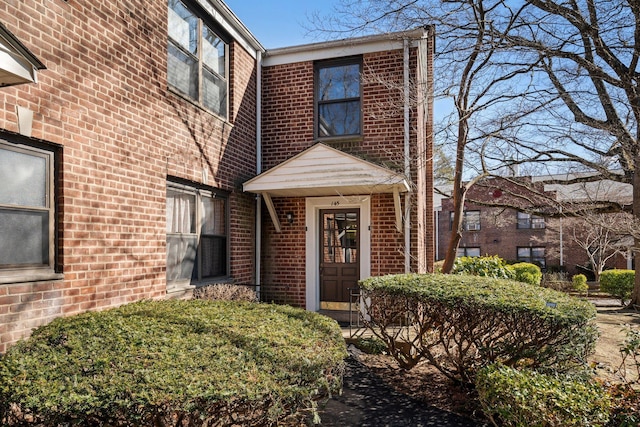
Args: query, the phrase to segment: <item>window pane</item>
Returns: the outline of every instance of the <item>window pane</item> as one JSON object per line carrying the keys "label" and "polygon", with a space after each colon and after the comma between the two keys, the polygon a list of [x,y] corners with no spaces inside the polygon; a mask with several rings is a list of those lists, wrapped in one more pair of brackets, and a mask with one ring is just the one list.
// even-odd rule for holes
{"label": "window pane", "polygon": [[47,159],[42,157],[0,148],[0,204],[37,207],[47,207]]}
{"label": "window pane", "polygon": [[169,42],[168,53],[168,83],[193,99],[198,99],[198,65],[195,59],[186,54]]}
{"label": "window pane", "polygon": [[49,212],[43,212],[15,211],[14,210],[0,209],[0,252],[0,267],[20,265],[49,265]]}
{"label": "window pane", "polygon": [[202,235],[217,235],[221,236],[226,234],[225,213],[225,209],[224,200],[207,197],[203,197],[202,201],[204,210],[204,215],[202,227]]}
{"label": "window pane", "polygon": [[202,36],[203,62],[216,73],[223,78],[226,76],[225,61],[225,44],[212,30],[205,26],[203,26],[203,34]]}
{"label": "window pane", "polygon": [[533,247],[535,248],[531,248],[532,252],[532,257],[535,258],[544,258],[545,254],[545,248],[543,247]]}
{"label": "window pane", "polygon": [[197,18],[178,0],[169,0],[168,27],[169,37],[189,52],[196,54],[197,50],[197,44],[198,22]]}
{"label": "window pane", "polygon": [[202,278],[208,278],[226,275],[226,238],[220,237],[215,237],[203,236],[201,239],[201,268]]}
{"label": "window pane", "polygon": [[318,101],[337,100],[351,98],[360,98],[360,69],[359,64],[351,64],[347,65],[321,68],[318,71]]}
{"label": "window pane", "polygon": [[203,70],[203,102],[206,107],[226,118],[226,82],[207,70]]}
{"label": "window pane", "polygon": [[196,234],[195,207],[195,195],[183,193],[169,189],[167,191],[167,233],[177,233]]}
{"label": "window pane", "polygon": [[480,255],[480,248],[474,247],[476,248],[466,248],[466,256],[471,257],[479,257]]}
{"label": "window pane", "polygon": [[319,117],[318,130],[319,136],[325,136],[356,135],[360,133],[360,101],[351,101],[349,102],[322,104],[318,106],[319,112]]}
{"label": "window pane", "polygon": [[167,235],[167,281],[170,282],[181,280],[190,280],[192,276],[194,269],[197,247],[197,236],[181,235]]}

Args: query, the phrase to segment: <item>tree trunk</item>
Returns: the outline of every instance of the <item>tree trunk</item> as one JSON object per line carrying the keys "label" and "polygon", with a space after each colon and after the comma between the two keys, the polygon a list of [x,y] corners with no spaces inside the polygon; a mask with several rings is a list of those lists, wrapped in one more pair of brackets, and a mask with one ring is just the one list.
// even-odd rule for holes
{"label": "tree trunk", "polygon": [[[637,264],[640,259],[640,237],[637,237],[639,233],[635,233],[633,252],[634,259],[635,279],[634,288],[632,293],[630,305],[640,305],[640,266]],[[636,154],[634,163],[635,163],[633,174],[633,211],[634,219],[640,223],[640,154]]]}

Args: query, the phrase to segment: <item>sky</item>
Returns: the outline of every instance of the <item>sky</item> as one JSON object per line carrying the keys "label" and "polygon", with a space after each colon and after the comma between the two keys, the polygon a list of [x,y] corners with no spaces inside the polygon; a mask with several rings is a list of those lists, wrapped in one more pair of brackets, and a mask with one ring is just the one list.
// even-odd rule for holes
{"label": "sky", "polygon": [[305,26],[310,27],[310,18],[313,13],[327,14],[331,13],[333,6],[337,4],[339,0],[323,0],[319,1],[299,0],[223,0],[265,48],[270,49],[309,43],[319,41],[316,37],[309,35]]}

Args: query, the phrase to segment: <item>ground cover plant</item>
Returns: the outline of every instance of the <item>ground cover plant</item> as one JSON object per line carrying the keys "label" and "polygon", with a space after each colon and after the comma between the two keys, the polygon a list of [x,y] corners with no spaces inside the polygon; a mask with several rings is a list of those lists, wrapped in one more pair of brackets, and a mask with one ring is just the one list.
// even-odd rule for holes
{"label": "ground cover plant", "polygon": [[472,385],[478,369],[495,361],[508,366],[525,366],[543,371],[566,372],[583,369],[589,355],[593,351],[598,334],[594,322],[596,311],[592,304],[557,291],[514,281],[467,275],[407,274],[371,278],[360,282],[367,314],[365,324],[375,335],[386,343],[390,355],[396,359],[400,367],[408,370],[425,359],[450,379]]}
{"label": "ground cover plant", "polygon": [[98,313],[87,313],[57,320],[36,330],[30,338],[15,345],[0,359],[0,424],[5,425],[27,425],[50,426],[67,425],[90,426],[98,425],[121,426],[137,425],[176,426],[277,425],[307,414],[314,406],[316,401],[340,390],[346,350],[339,325],[327,317],[286,306],[240,302],[192,300],[188,301],[173,300],[137,303]]}

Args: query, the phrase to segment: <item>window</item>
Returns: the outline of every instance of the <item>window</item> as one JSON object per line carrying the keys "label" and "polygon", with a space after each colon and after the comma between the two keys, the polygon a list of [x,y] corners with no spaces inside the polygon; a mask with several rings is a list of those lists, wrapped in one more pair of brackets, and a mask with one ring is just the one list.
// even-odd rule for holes
{"label": "window", "polygon": [[[462,228],[463,231],[477,231],[481,230],[480,219],[480,211],[464,211],[463,215]],[[453,230],[453,226],[454,212],[450,212],[450,227],[449,225],[450,230]]]}
{"label": "window", "polygon": [[456,256],[459,257],[479,257],[481,252],[480,251],[480,247],[458,247]]}
{"label": "window", "polygon": [[201,189],[170,182],[167,189],[167,282],[169,286],[183,285],[226,276],[228,269],[227,243],[228,239],[227,216],[227,200],[225,196],[206,189]]}
{"label": "window", "polygon": [[12,144],[0,139],[0,275],[4,278],[18,278],[27,275],[54,274],[55,252],[54,155],[53,152],[24,145]]}
{"label": "window", "polygon": [[545,251],[545,247],[517,247],[517,260],[522,262],[526,262],[538,264],[542,267],[546,267]]}
{"label": "window", "polygon": [[517,212],[517,229],[545,229],[545,219],[542,217],[522,212]]}
{"label": "window", "polygon": [[183,2],[179,0],[169,0],[168,29],[168,81],[169,85],[202,106],[225,118],[227,117],[227,95],[228,91],[227,70],[228,45],[220,37],[213,28]]}
{"label": "window", "polygon": [[315,72],[316,78],[316,133],[318,138],[353,136],[361,134],[361,89],[360,85],[361,59],[355,59],[317,63]]}

